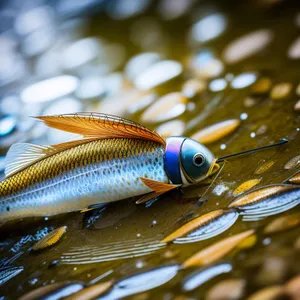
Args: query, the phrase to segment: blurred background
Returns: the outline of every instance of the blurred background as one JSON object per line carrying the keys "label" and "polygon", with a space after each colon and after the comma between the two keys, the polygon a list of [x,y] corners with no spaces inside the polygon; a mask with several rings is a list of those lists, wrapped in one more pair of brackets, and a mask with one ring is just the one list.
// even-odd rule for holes
{"label": "blurred background", "polygon": [[[0,254],[8,261],[24,268],[19,276],[5,283],[2,299],[14,299],[36,287],[67,279],[87,282],[107,272],[109,278],[119,279],[150,267],[157,267],[170,262],[179,264],[190,255],[220,239],[250,229],[258,229],[258,242],[248,251],[241,252],[232,262],[234,267],[229,275],[247,282],[237,300],[264,287],[283,283],[299,273],[299,267],[295,263],[299,257],[300,242],[298,229],[271,238],[259,230],[268,223],[269,219],[245,222],[240,219],[224,234],[203,242],[171,246],[159,254],[145,251],[139,259],[129,258],[127,241],[159,240],[193,217],[221,208],[225,209],[235,196],[242,192],[236,188],[250,179],[258,186],[282,183],[299,168],[300,54],[300,1],[288,0],[24,0],[0,0],[0,179],[4,178],[4,158],[9,147],[15,142],[28,142],[40,144],[54,144],[74,139],[74,135],[48,128],[30,116],[85,112],[101,112],[129,118],[156,130],[163,136],[174,135],[191,136],[209,147],[217,157],[274,142],[285,137],[290,142],[281,148],[271,149],[230,161],[224,168],[208,192],[198,186],[185,189],[184,195],[177,193],[165,196],[152,205],[136,206],[131,199],[112,204],[104,213],[93,217],[92,225],[85,225],[83,214],[73,213],[62,216],[37,220],[27,227],[20,223],[9,229],[1,227]],[[167,287],[163,286],[138,299],[201,299],[218,280],[212,280],[209,284],[196,290],[191,298],[179,287],[187,272],[183,271]],[[49,251],[32,256],[30,246],[51,230],[65,225],[69,227],[66,239]],[[112,262],[96,263],[88,264],[91,260],[89,249],[117,245],[122,248],[128,257],[118,257]],[[75,246],[73,262],[68,262],[68,254]],[[52,262],[60,259],[64,265],[52,268]],[[88,261],[87,265],[77,263],[82,259]],[[205,201],[198,202],[205,191]],[[158,285],[165,280],[157,277]],[[244,185],[242,191],[250,189]]]}
{"label": "blurred background", "polygon": [[[29,141],[48,144],[61,142],[71,138],[69,134],[47,129],[28,116],[88,111],[103,112],[133,118],[145,123],[159,123],[163,121],[157,116],[165,114],[165,110],[173,109],[165,120],[181,116],[186,109],[191,112],[182,119],[193,117],[197,112],[194,95],[201,93],[224,91],[236,71],[252,71],[241,79],[248,82],[237,83],[237,87],[250,85],[256,80],[259,63],[261,73],[275,67],[268,61],[270,52],[275,58],[276,46],[275,31],[284,31],[285,38],[299,30],[300,16],[295,13],[292,20],[284,17],[292,12],[298,1],[262,0],[243,1],[149,0],[53,0],[49,1],[35,0],[2,0],[0,8],[0,147],[1,161],[11,143]],[[167,92],[182,92],[189,100],[178,99],[179,94],[173,95],[159,106],[169,105],[167,109],[155,111],[141,119],[136,117],[142,111]],[[233,38],[246,30],[250,27],[254,34],[233,47],[225,49],[229,37]],[[169,129],[176,125],[175,133],[181,134],[186,126],[181,121],[160,129],[162,134],[168,134]],[[258,54],[259,58],[257,64],[245,65],[243,60],[254,53]],[[297,49],[290,49],[288,55],[293,58],[299,56],[299,41]],[[265,53],[265,48],[272,40],[274,46]],[[276,17],[280,12],[282,21],[278,25]],[[287,20],[291,28],[286,32]],[[266,29],[272,24],[276,30]],[[171,85],[166,87],[165,83],[171,81]],[[194,124],[189,124],[187,129],[192,128]],[[276,42],[282,45],[282,39]],[[282,62],[277,60],[278,65]]]}

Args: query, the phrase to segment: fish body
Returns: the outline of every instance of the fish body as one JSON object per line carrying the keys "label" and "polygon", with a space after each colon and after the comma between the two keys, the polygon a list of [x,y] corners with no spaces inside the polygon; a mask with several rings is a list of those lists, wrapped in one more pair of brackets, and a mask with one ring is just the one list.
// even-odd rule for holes
{"label": "fish body", "polygon": [[13,145],[7,154],[5,171],[6,179],[0,183],[0,221],[4,221],[18,218],[40,216],[47,216],[69,212],[96,208],[103,204],[136,196],[144,195],[137,203],[145,202],[179,186],[198,182],[212,173],[215,163],[215,159],[208,149],[199,143],[190,139],[182,137],[172,137],[165,140],[156,133],[141,125],[132,121],[102,114],[82,114],[39,117],[47,126],[83,135],[83,139],[77,140],[56,145],[45,146],[22,143]]}
{"label": "fish body", "polygon": [[156,142],[132,139],[107,139],[94,141],[71,148],[44,159],[19,172],[0,183],[0,216],[1,220],[29,216],[45,216],[84,209],[95,203],[106,203],[148,193],[152,191],[138,178],[142,177],[166,183],[169,181],[164,169],[164,147]]}

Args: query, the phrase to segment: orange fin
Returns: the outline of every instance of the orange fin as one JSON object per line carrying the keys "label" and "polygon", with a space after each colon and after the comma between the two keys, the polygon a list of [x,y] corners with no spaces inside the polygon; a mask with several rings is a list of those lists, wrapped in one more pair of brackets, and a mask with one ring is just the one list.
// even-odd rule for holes
{"label": "orange fin", "polygon": [[139,204],[147,202],[147,201],[157,197],[163,194],[164,193],[161,193],[151,192],[143,196],[134,203]]}
{"label": "orange fin", "polygon": [[160,143],[164,145],[165,141],[159,134],[135,122],[115,116],[97,113],[78,113],[76,114],[69,114],[49,116],[41,116],[35,117],[44,122],[48,126],[61,130],[81,135],[85,138],[90,139],[125,138],[132,138],[150,140]]}
{"label": "orange fin", "polygon": [[145,178],[141,177],[140,178],[145,185],[155,192],[161,194],[167,192],[180,186],[181,185],[168,184],[161,182]]}

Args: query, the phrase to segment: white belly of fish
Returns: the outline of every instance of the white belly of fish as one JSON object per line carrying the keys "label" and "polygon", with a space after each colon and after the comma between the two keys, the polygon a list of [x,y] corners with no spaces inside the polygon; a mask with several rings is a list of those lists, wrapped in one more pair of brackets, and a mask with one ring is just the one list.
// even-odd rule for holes
{"label": "white belly of fish", "polygon": [[33,216],[46,216],[85,209],[90,205],[100,203],[107,203],[145,194],[152,191],[139,179],[143,177],[166,183],[170,182],[163,168],[163,156],[159,154],[158,159],[156,153],[153,153],[149,160],[149,154],[140,155],[137,157],[107,161],[75,169],[65,174],[41,183],[34,185],[18,194],[0,200],[9,203],[10,208],[8,212],[1,208],[0,215],[2,220],[5,219],[19,218]]}

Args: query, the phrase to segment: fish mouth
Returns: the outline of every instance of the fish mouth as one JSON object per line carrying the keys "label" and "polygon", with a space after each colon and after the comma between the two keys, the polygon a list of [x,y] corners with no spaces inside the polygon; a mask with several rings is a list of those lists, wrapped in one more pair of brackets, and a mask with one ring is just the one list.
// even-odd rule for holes
{"label": "fish mouth", "polygon": [[217,162],[216,164],[217,159],[214,159],[214,160],[207,174],[207,177],[214,175],[215,173],[219,171],[220,167],[220,166]]}

